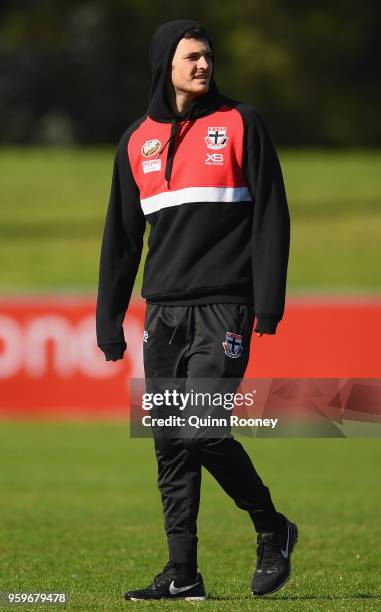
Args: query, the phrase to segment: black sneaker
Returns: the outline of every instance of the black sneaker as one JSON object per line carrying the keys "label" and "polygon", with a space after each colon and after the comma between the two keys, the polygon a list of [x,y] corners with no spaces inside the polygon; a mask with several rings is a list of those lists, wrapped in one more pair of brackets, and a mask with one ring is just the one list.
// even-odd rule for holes
{"label": "black sneaker", "polygon": [[205,600],[207,596],[201,574],[196,574],[192,579],[188,576],[177,573],[173,563],[169,562],[161,573],[155,577],[153,583],[144,589],[129,591],[124,596],[126,600],[147,600],[170,599],[201,600]]}
{"label": "black sneaker", "polygon": [[285,531],[284,533],[259,533],[257,539],[257,563],[252,582],[252,589],[253,595],[260,596],[275,592],[285,585],[289,578],[291,573],[290,557],[298,538],[298,530],[295,524],[287,520]]}

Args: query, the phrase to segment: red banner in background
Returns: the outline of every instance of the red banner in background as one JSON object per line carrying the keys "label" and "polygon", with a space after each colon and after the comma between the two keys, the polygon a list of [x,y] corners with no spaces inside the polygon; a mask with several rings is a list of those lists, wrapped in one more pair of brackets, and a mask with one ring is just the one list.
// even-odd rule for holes
{"label": "red banner in background", "polygon": [[[130,306],[124,325],[128,348],[123,361],[106,362],[102,353],[96,345],[95,328],[95,297],[41,297],[4,298],[0,302],[0,415],[4,417],[119,417],[128,415],[128,378],[143,378],[142,346],[145,306],[143,301],[136,298]],[[289,298],[285,315],[275,336],[252,337],[250,362],[246,373],[246,377],[292,377],[381,378],[381,299],[349,298],[317,298]]]}

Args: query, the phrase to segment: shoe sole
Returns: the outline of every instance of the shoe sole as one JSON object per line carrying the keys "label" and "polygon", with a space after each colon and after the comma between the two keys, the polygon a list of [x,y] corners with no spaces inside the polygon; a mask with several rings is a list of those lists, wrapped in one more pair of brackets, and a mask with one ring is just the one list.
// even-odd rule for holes
{"label": "shoe sole", "polygon": [[127,601],[153,601],[172,600],[176,600],[197,601],[203,601],[207,599],[207,595],[203,596],[183,597],[164,597],[159,599],[155,599],[147,598],[148,599],[140,598],[135,598],[133,597],[127,598]]}
{"label": "shoe sole", "polygon": [[[290,566],[290,570],[287,576],[283,582],[275,588],[272,590],[265,593],[258,593],[252,592],[254,597],[264,597],[264,596],[272,594],[284,587],[289,580],[291,576],[291,563]],[[298,540],[298,530],[297,526],[293,523],[293,527],[295,527],[294,533],[294,537],[292,545],[290,548],[289,552],[289,556],[291,559],[291,555]]]}

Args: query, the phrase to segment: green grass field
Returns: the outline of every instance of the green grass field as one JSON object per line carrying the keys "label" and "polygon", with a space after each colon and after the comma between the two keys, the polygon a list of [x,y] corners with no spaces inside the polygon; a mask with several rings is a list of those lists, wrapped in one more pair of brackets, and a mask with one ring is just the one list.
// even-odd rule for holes
{"label": "green grass field", "polygon": [[[199,526],[199,565],[203,573],[210,599],[204,603],[170,602],[153,603],[123,602],[123,592],[128,588],[146,585],[167,561],[159,494],[156,488],[156,468],[151,439],[130,439],[128,423],[2,423],[0,431],[1,489],[0,554],[0,591],[67,591],[70,596],[69,609],[97,610],[132,609],[210,610],[231,612],[235,610],[287,611],[292,610],[381,610],[381,600],[379,544],[381,533],[381,493],[379,483],[380,445],[378,440],[344,439],[258,439],[240,438],[272,492],[275,504],[300,525],[300,538],[293,557],[293,575],[285,589],[264,599],[254,601],[249,588],[255,557],[255,538],[248,515],[237,508],[204,471]],[[47,610],[53,607],[27,606],[31,610]]]}
{"label": "green grass field", "polygon": [[[159,495],[156,489],[156,467],[151,440],[129,438],[128,423],[0,423],[0,591],[68,591],[71,609],[106,611],[125,608],[187,610],[198,608],[215,611],[256,610],[266,611],[311,610],[381,610],[380,562],[381,502],[379,475],[381,448],[378,439],[242,439],[266,483],[270,485],[276,505],[300,525],[300,539],[293,557],[293,577],[285,589],[263,600],[254,600],[249,589],[255,558],[255,537],[247,515],[235,507],[206,472],[204,476],[199,529],[199,562],[211,600],[204,603],[124,603],[122,595],[127,588],[145,586],[167,561]],[[0,149],[1,180],[0,193],[0,286],[2,293],[87,291],[96,294],[100,245],[112,171],[113,150]],[[379,238],[381,234],[381,152],[280,151],[292,221],[292,243],[289,271],[288,293],[324,292],[331,293],[381,291]],[[136,281],[136,291],[141,287],[142,265]],[[53,607],[27,606],[29,610],[47,610]]]}
{"label": "green grass field", "polygon": [[[2,176],[0,191],[0,260],[0,287],[4,292],[54,290],[95,291],[97,284],[100,245],[112,173],[113,153],[111,149],[75,149],[71,150],[43,149],[0,149]],[[379,291],[381,287],[379,243],[381,232],[381,153],[376,151],[338,152],[281,150],[279,154],[282,163],[292,220],[292,240],[288,287],[290,292],[328,292]],[[136,281],[136,290],[141,287],[142,265]]]}

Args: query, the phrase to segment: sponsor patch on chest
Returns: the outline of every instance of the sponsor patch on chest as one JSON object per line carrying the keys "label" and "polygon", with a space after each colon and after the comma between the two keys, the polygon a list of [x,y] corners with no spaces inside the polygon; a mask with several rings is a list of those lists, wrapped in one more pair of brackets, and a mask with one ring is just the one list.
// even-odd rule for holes
{"label": "sponsor patch on chest", "polygon": [[160,150],[161,144],[160,140],[156,139],[151,139],[146,141],[143,145],[141,149],[141,154],[145,157],[150,157],[156,153]]}
{"label": "sponsor patch on chest", "polygon": [[161,170],[161,160],[160,158],[158,159],[148,160],[142,162],[142,166],[144,174]]}

